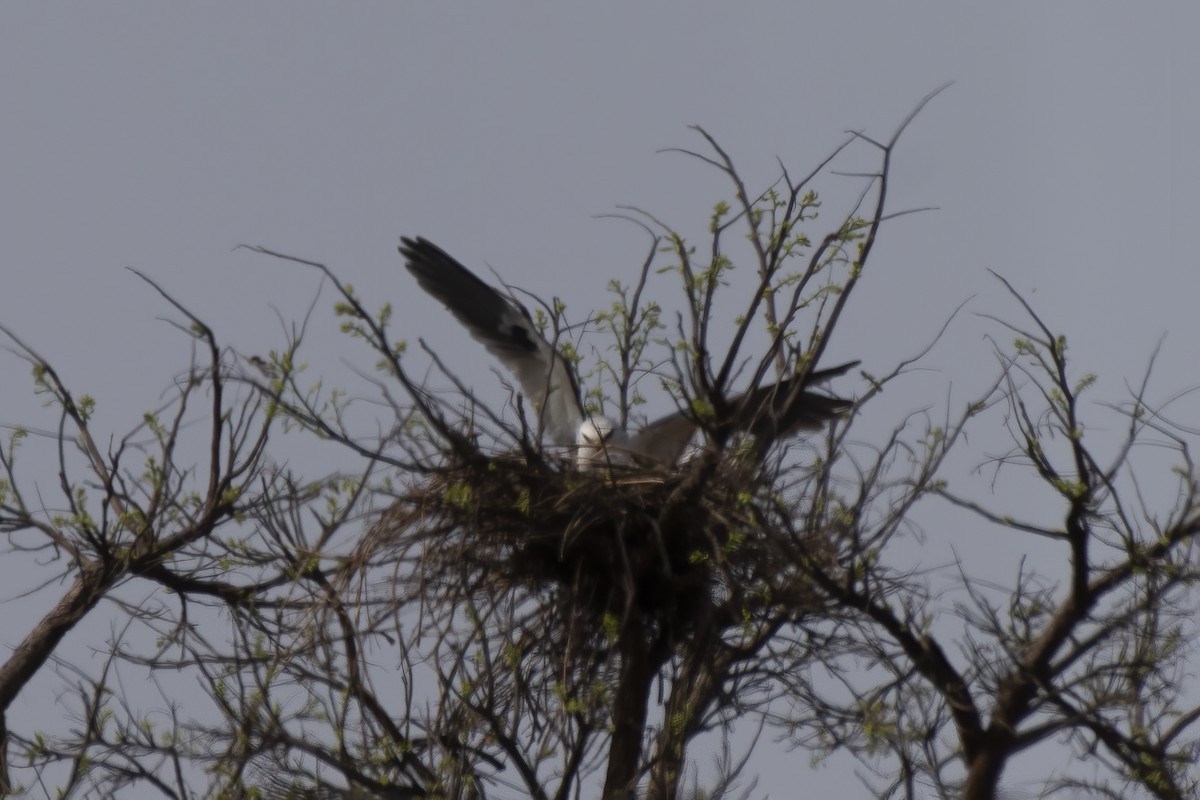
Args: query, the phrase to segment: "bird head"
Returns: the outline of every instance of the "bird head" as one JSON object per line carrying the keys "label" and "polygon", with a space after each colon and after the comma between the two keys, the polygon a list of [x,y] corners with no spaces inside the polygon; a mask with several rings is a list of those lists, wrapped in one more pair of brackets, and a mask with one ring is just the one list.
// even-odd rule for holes
{"label": "bird head", "polygon": [[602,416],[590,416],[581,423],[577,433],[577,466],[582,470],[601,468],[617,462],[619,458],[624,463],[623,454],[616,452],[614,448],[620,448],[624,441],[619,430],[611,420]]}

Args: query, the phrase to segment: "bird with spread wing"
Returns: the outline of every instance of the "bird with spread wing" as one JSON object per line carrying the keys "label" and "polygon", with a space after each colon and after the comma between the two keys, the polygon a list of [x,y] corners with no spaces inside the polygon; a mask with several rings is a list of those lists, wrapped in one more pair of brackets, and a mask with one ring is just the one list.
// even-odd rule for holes
{"label": "bird with spread wing", "polygon": [[[696,421],[681,411],[656,420],[635,433],[621,430],[608,418],[585,412],[572,365],[541,335],[527,310],[483,281],[439,247],[424,238],[401,238],[400,250],[408,268],[423,289],[436,298],[515,376],[522,392],[535,405],[542,433],[555,445],[575,449],[577,464],[582,470],[617,463],[678,464],[698,430]],[[731,400],[732,416],[728,421],[732,431],[753,436],[761,452],[772,442],[804,430],[815,430],[853,406],[849,400],[808,390],[843,374],[860,362],[854,361],[756,388]]]}

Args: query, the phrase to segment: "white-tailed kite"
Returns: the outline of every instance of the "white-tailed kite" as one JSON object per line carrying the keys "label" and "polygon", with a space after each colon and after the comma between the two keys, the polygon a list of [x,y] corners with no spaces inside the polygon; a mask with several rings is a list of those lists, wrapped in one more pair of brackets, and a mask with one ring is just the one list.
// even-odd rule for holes
{"label": "white-tailed kite", "polygon": [[[651,423],[634,435],[618,429],[610,419],[584,412],[572,367],[538,331],[528,311],[478,278],[450,255],[424,238],[402,238],[399,250],[421,287],[441,302],[517,379],[522,393],[534,403],[544,433],[555,445],[574,448],[579,468],[590,468],[633,460],[669,465],[677,464],[697,431],[696,423],[680,411]],[[760,446],[800,430],[816,430],[852,405],[849,400],[807,391],[808,387],[819,385],[848,371],[860,362],[855,361],[804,375],[759,388],[731,400],[731,429],[754,436]]]}

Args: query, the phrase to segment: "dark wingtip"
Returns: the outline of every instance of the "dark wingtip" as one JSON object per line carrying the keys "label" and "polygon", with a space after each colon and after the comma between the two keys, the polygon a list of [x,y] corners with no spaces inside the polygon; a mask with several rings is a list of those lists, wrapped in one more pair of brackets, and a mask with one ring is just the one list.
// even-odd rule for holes
{"label": "dark wingtip", "polygon": [[429,240],[419,236],[415,238],[402,236],[398,250],[406,260],[406,266],[412,271],[416,268],[427,268],[438,263],[450,262],[458,264],[447,252]]}
{"label": "dark wingtip", "polygon": [[833,367],[815,370],[809,374],[806,385],[816,385],[840,376],[861,364],[861,360],[854,360]]}
{"label": "dark wingtip", "polygon": [[445,300],[441,295],[448,289],[457,284],[483,284],[477,277],[443,249],[423,237],[410,238],[402,236],[398,250],[405,260],[405,266],[427,290]]}
{"label": "dark wingtip", "polygon": [[401,237],[399,251],[405,259],[405,266],[425,291],[444,304],[455,317],[468,328],[472,335],[490,347],[528,351],[538,349],[533,337],[537,335],[531,323],[527,326],[506,325],[505,321],[528,316],[520,306],[509,300],[477,276],[444,250],[423,237]]}

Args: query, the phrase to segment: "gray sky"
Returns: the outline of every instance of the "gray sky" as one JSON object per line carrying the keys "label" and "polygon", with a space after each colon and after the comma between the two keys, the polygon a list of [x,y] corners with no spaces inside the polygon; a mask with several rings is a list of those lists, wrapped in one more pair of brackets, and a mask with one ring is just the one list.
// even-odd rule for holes
{"label": "gray sky", "polygon": [[[301,315],[317,283],[308,272],[232,249],[238,243],[260,244],[330,264],[365,295],[396,305],[398,332],[435,338],[441,352],[484,388],[496,386],[486,354],[403,272],[395,248],[399,235],[425,235],[476,269],[489,263],[511,283],[563,298],[581,319],[612,277],[633,278],[645,252],[642,232],[596,216],[628,202],[700,235],[712,204],[729,195],[718,175],[687,159],[655,150],[701,144],[686,125],[702,123],[734,157],[753,187],[774,180],[778,156],[796,173],[815,165],[852,128],[884,138],[923,95],[949,79],[957,82],[912,125],[896,154],[892,208],[939,207],[889,224],[828,358],[860,358],[876,372],[921,348],[958,303],[974,294],[969,310],[1018,317],[988,268],[1006,275],[1070,342],[1079,370],[1101,373],[1096,399],[1120,399],[1160,337],[1167,336],[1154,385],[1160,399],[1197,384],[1196,258],[1186,239],[1199,216],[1200,54],[1194,46],[1200,8],[1186,3],[717,3],[490,4],[402,3],[6,4],[0,14],[0,240],[3,256],[0,322],[24,336],[79,389],[98,397],[103,422],[119,433],[135,423],[187,357],[187,344],[156,317],[169,315],[163,303],[123,267],[142,269],[187,303],[243,352],[261,352],[282,342],[272,305],[290,320]],[[928,360],[938,370],[895,390],[893,414],[980,390],[995,369],[984,334],[996,327],[966,315]],[[23,365],[5,358],[0,386],[0,424],[42,420]],[[330,329],[311,334],[310,358],[328,364],[355,349]],[[761,784],[783,798],[809,761],[797,753]],[[818,187],[839,198],[853,187],[828,177]],[[5,621],[2,642],[11,645],[25,630]],[[1177,416],[1197,422],[1194,399]]]}

